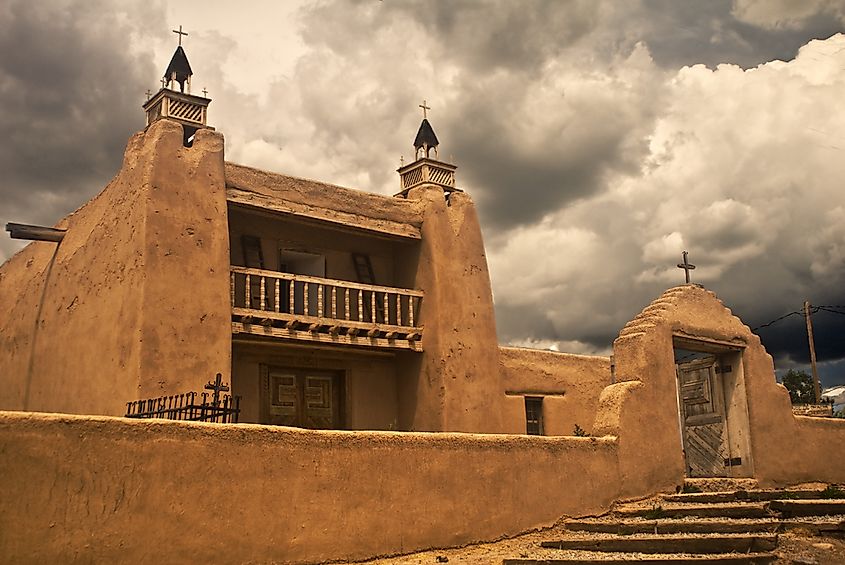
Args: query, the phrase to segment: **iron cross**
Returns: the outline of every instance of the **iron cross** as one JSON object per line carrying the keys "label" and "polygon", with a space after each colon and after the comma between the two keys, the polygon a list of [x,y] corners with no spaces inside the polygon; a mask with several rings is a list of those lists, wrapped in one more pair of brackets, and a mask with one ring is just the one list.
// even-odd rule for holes
{"label": "iron cross", "polygon": [[208,92],[206,88],[204,87],[202,91],[205,98],[206,97],[207,97]]}
{"label": "iron cross", "polygon": [[690,271],[695,269],[696,266],[688,262],[688,252],[684,250],[682,254],[683,258],[683,262],[677,265],[678,268],[684,269],[685,273],[685,279],[687,284],[691,283],[690,282]]}
{"label": "iron cross", "polygon": [[178,34],[179,38],[178,41],[179,41],[178,45],[181,46],[182,35],[187,36],[188,34],[187,32],[183,32],[182,30],[182,26],[180,24],[178,32],[177,30],[172,30],[172,32]]}
{"label": "iron cross", "polygon": [[151,90],[149,89],[145,92],[147,99],[148,100],[149,100],[152,94]]}
{"label": "iron cross", "polygon": [[422,104],[418,106],[423,109],[424,119],[428,118],[427,117],[427,110],[431,109],[431,108],[427,106],[427,103],[425,99]]}
{"label": "iron cross", "polygon": [[229,392],[229,386],[222,383],[222,377],[221,373],[217,373],[214,383],[210,381],[203,387],[208,390],[213,390],[213,400],[215,404],[219,403],[220,392]]}

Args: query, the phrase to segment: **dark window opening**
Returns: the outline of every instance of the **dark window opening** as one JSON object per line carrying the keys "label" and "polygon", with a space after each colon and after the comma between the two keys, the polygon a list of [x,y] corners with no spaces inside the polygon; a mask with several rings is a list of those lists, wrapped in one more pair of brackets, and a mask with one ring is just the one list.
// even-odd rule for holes
{"label": "dark window opening", "polygon": [[525,397],[526,427],[526,433],[529,435],[544,435],[543,417],[542,408],[542,397]]}

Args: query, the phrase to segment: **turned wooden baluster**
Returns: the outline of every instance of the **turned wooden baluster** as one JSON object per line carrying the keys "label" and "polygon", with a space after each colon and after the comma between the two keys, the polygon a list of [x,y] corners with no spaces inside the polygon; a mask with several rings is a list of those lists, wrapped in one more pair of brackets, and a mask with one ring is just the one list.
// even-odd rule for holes
{"label": "turned wooden baluster", "polygon": [[260,288],[259,296],[260,300],[258,309],[263,310],[265,309],[265,302],[266,292],[265,288],[266,284],[266,277],[262,275],[260,278],[260,283],[259,290]]}

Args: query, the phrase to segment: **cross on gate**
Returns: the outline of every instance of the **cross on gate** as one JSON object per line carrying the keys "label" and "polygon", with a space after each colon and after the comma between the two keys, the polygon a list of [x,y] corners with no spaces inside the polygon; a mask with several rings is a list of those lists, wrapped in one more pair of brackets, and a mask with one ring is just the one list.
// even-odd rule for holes
{"label": "cross on gate", "polygon": [[423,109],[424,119],[428,118],[427,117],[427,110],[432,109],[426,105],[427,103],[425,99],[422,104],[418,106]]}
{"label": "cross on gate", "polygon": [[149,100],[152,93],[150,89],[147,89],[145,93],[147,97],[147,100]]}
{"label": "cross on gate", "polygon": [[690,282],[690,270],[695,270],[696,266],[688,262],[688,252],[684,250],[682,254],[683,258],[683,262],[677,265],[678,268],[684,269],[685,273],[685,279],[687,284],[691,283]]}
{"label": "cross on gate", "polygon": [[206,88],[204,87],[202,91],[205,98],[206,97],[207,97],[208,92]]}
{"label": "cross on gate", "polygon": [[213,390],[213,401],[215,406],[219,404],[220,392],[227,392],[230,390],[228,385],[224,385],[222,382],[222,374],[217,372],[216,377],[214,382],[210,381],[203,387],[208,390]]}
{"label": "cross on gate", "polygon": [[172,30],[172,32],[178,34],[179,38],[178,41],[179,41],[178,45],[181,46],[182,35],[187,36],[188,34],[187,32],[183,32],[182,30],[182,26],[180,24],[178,32],[177,30]]}

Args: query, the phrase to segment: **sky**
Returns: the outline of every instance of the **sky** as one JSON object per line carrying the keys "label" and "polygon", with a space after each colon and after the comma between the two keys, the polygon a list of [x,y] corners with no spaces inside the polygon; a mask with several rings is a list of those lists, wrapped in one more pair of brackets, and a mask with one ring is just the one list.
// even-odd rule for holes
{"label": "sky", "polygon": [[[685,249],[696,266],[691,279],[713,291],[753,329],[800,309],[805,300],[822,307],[812,317],[822,385],[845,383],[845,116],[845,0],[628,0],[254,1],[237,5],[227,1],[4,0],[0,7],[0,221],[52,225],[100,191],[119,168],[128,136],[144,127],[145,91],[155,91],[178,40],[171,31],[181,25],[189,34],[182,42],[194,71],[193,90],[209,89],[209,123],[224,134],[228,161],[384,194],[397,192],[400,156],[410,161],[423,99],[440,142],[440,157],[457,165],[458,184],[476,201],[484,231],[501,343],[589,354],[607,354],[620,328],[666,289],[685,281],[677,266]],[[808,350],[804,318],[793,315],[757,330],[779,369],[807,368]],[[10,258],[22,245],[0,234],[0,262]]]}

